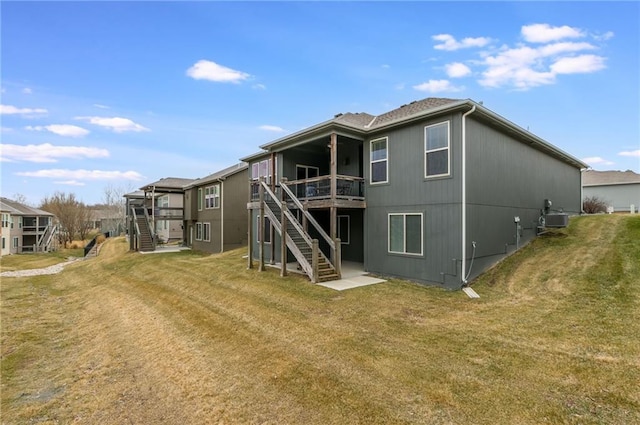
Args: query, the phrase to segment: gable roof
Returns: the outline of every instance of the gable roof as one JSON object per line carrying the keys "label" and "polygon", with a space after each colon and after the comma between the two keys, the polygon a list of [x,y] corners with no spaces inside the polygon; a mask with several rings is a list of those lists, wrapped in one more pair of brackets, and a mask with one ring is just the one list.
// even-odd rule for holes
{"label": "gable roof", "polygon": [[2,197],[0,200],[0,210],[8,212],[13,215],[34,216],[53,216],[55,215],[46,211],[28,206],[6,198]]}
{"label": "gable roof", "polygon": [[624,171],[606,171],[586,170],[583,174],[583,186],[599,186],[610,185],[633,184],[640,184],[640,175],[630,170]]}
{"label": "gable roof", "polygon": [[[580,169],[588,168],[587,164],[549,143],[541,138],[506,119],[471,99],[427,98],[419,101],[415,101],[380,115],[376,116],[365,113],[354,113],[338,114],[332,119],[318,124],[260,146],[263,151],[241,159],[244,161],[252,161],[268,153],[306,143],[311,139],[323,137],[335,132],[347,136],[363,140],[370,134],[398,126],[409,124],[415,121],[447,113],[474,111],[472,117],[482,120],[538,150]],[[367,124],[363,124],[368,118],[372,118]]]}
{"label": "gable roof", "polygon": [[248,169],[248,164],[244,162],[241,162],[234,165],[199,179],[193,180],[182,188],[186,189],[217,181],[223,180],[235,174]]}
{"label": "gable roof", "polygon": [[140,188],[140,190],[145,191],[149,191],[153,190],[160,193],[182,192],[184,186],[192,182],[194,179],[183,178],[167,177],[161,179],[157,181],[146,185]]}

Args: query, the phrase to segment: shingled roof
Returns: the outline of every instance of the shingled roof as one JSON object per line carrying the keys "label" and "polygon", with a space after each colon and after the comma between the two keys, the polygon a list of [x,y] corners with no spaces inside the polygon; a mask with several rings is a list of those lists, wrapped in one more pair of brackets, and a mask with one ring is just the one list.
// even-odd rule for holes
{"label": "shingled roof", "polygon": [[184,186],[184,190],[185,189],[220,180],[242,171],[248,168],[248,164],[241,162],[209,175],[202,178],[191,181],[190,183]]}
{"label": "shingled roof", "polygon": [[181,178],[170,177],[166,177],[161,179],[157,181],[146,185],[140,188],[140,190],[149,191],[155,188],[155,192],[169,191],[167,192],[181,191],[183,187],[187,185],[193,181],[193,179]]}
{"label": "shingled roof", "polygon": [[460,99],[438,98],[427,98],[419,101],[415,101],[380,115],[376,117],[372,124],[368,127],[373,129],[384,125],[390,122],[398,120],[433,109],[449,104],[463,101]]}
{"label": "shingled roof", "polygon": [[624,171],[604,171],[588,170],[583,173],[583,186],[599,186],[608,185],[631,184],[640,184],[640,175],[630,170]]}
{"label": "shingled roof", "polygon": [[2,197],[0,200],[0,210],[11,213],[12,215],[35,216],[53,216],[54,214],[48,212],[43,210],[31,207],[25,205],[9,199]]}

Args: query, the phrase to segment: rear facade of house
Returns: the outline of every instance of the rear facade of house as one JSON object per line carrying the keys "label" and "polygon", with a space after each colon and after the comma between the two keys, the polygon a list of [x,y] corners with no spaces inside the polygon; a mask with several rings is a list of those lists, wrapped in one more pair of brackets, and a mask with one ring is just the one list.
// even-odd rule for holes
{"label": "rear facade of house", "polygon": [[194,181],[185,187],[184,198],[184,223],[186,244],[196,250],[211,253],[218,253],[247,245],[247,233],[246,204],[248,197],[248,169],[246,164],[240,163],[203,178]]}
{"label": "rear facade of house", "polygon": [[333,276],[340,274],[339,261],[359,262],[366,271],[385,276],[397,277],[452,289],[460,288],[494,263],[534,238],[544,225],[546,213],[579,214],[581,209],[581,171],[585,164],[473,101],[428,98],[377,116],[364,113],[339,115],[330,120],[263,146],[264,151],[247,158],[251,175],[251,199],[248,204],[251,241],[249,253],[254,259],[280,263],[284,251],[288,261],[304,261],[303,248],[290,240],[283,252],[281,243],[283,208],[292,214],[284,221],[298,220],[300,232],[318,240],[319,249],[334,267]]}
{"label": "rear facade of house", "polygon": [[48,252],[56,249],[56,241],[57,227],[54,219],[54,215],[45,211],[27,206],[5,198],[0,198],[0,206],[2,218],[2,230],[1,239],[2,247],[0,251],[2,255],[23,253],[42,252]]}

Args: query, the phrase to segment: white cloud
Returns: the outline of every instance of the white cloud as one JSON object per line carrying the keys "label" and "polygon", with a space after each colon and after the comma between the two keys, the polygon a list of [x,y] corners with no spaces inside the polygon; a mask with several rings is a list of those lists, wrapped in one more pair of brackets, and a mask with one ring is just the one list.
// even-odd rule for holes
{"label": "white cloud", "polygon": [[633,151],[626,151],[620,152],[617,154],[621,156],[636,157],[640,157],[640,149]]}
{"label": "white cloud", "polygon": [[487,68],[482,74],[483,79],[478,80],[480,84],[486,87],[497,87],[509,85],[521,90],[525,90],[536,86],[552,84],[556,82],[556,76],[560,74],[585,73],[595,72],[605,67],[603,57],[595,55],[589,55],[567,56],[567,55],[584,50],[589,50],[597,48],[588,43],[560,42],[537,47],[522,46],[515,48],[505,47],[495,55],[486,55],[483,63]]}
{"label": "white cloud", "polygon": [[70,125],[61,124],[59,125],[37,126],[28,126],[24,128],[31,131],[48,131],[58,135],[69,137],[82,137],[90,133],[89,131],[81,127]]}
{"label": "white cloud", "polygon": [[32,94],[33,92],[31,88],[25,87],[22,91],[23,94]]}
{"label": "white cloud", "polygon": [[614,37],[614,32],[610,31],[609,31],[605,33],[600,35],[600,34],[593,35],[593,38],[599,41],[605,41],[610,39]]}
{"label": "white cloud", "polygon": [[615,163],[597,156],[595,157],[591,157],[583,158],[582,161],[590,165],[612,165]]}
{"label": "white cloud", "polygon": [[222,82],[239,83],[244,80],[247,80],[250,76],[249,74],[229,68],[207,60],[200,60],[187,70],[186,74],[191,77],[198,80],[206,80],[218,82]]}
{"label": "white cloud", "polygon": [[3,132],[9,132],[13,131],[13,129],[8,127],[0,127],[0,131]]}
{"label": "white cloud", "polygon": [[41,108],[20,108],[10,105],[4,105],[0,104],[0,114],[10,115],[17,114],[22,115],[26,115],[47,114],[48,113],[47,109]]}
{"label": "white cloud", "polygon": [[483,47],[490,43],[492,39],[485,37],[478,37],[474,38],[468,37],[458,41],[450,34],[440,34],[432,36],[433,40],[441,42],[440,44],[437,44],[433,47],[438,50],[443,50],[452,51],[461,49],[465,48],[476,47]]}
{"label": "white cloud", "polygon": [[458,78],[466,76],[471,74],[471,69],[463,63],[456,62],[445,65],[445,69],[447,74],[450,78]]}
{"label": "white cloud", "polygon": [[262,125],[258,127],[259,129],[272,132],[286,132],[286,130],[278,126],[268,125]]}
{"label": "white cloud", "polygon": [[390,65],[386,64],[384,64],[380,66],[382,67],[380,68],[386,69],[390,69]]}
{"label": "white cloud", "polygon": [[260,90],[266,90],[266,86],[263,84],[258,83],[258,84],[253,85],[252,88]]}
{"label": "white cloud", "polygon": [[450,81],[446,80],[431,80],[412,87],[419,91],[427,92],[431,93],[448,92],[455,92],[462,91],[465,87],[456,87],[451,85]]}
{"label": "white cloud", "polygon": [[561,58],[551,65],[550,70],[556,74],[591,73],[605,68],[604,58],[596,55],[582,55],[574,57],[569,57]]}
{"label": "white cloud", "polygon": [[534,43],[546,43],[552,41],[568,38],[580,38],[585,36],[584,32],[577,28],[567,26],[553,27],[548,24],[534,24],[530,25],[526,25],[521,27],[521,33],[526,41]]}
{"label": "white cloud", "polygon": [[0,160],[8,162],[19,161],[42,163],[49,163],[56,162],[61,158],[81,159],[86,158],[102,158],[109,157],[109,153],[106,149],[78,146],[56,146],[47,143],[38,145],[26,145],[0,144]]}
{"label": "white cloud", "polygon": [[81,169],[77,170],[61,169],[50,169],[46,170],[41,170],[30,172],[17,172],[16,175],[28,177],[48,178],[80,181],[95,180],[130,180],[135,181],[142,180],[143,176],[137,172],[133,171],[127,171],[123,172],[119,171],[87,170]]}
{"label": "white cloud", "polygon": [[84,120],[88,121],[89,123],[103,127],[118,133],[131,131],[132,132],[137,132],[150,131],[149,129],[126,118],[116,117],[106,118],[108,117],[97,117],[75,117],[75,119]]}
{"label": "white cloud", "polygon": [[395,85],[395,89],[398,90],[404,90],[404,89],[406,85],[405,83],[399,83]]}
{"label": "white cloud", "polygon": [[83,182],[82,182],[75,180],[67,180],[63,181],[54,181],[54,183],[58,184],[76,186],[83,186],[87,185]]}
{"label": "white cloud", "polygon": [[94,107],[102,109],[110,109],[110,107],[102,104],[93,104]]}

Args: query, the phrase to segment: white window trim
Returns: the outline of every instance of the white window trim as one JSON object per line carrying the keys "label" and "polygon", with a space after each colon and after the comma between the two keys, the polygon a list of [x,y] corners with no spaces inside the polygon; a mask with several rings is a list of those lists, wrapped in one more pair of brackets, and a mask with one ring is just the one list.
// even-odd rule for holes
{"label": "white window trim", "polygon": [[195,240],[198,241],[202,241],[203,232],[203,227],[201,222],[197,222],[196,224],[195,235]]}
{"label": "white window trim", "polygon": [[[205,187],[204,203],[205,209],[220,209],[220,184],[215,184],[210,186]],[[209,204],[208,200],[211,200],[211,207]]]}
{"label": "white window trim", "polygon": [[342,237],[343,233],[341,230],[340,223],[340,219],[342,218],[346,218],[347,220],[347,225],[346,234],[347,238],[346,241],[341,238],[341,244],[344,245],[349,245],[350,243],[350,216],[348,215],[338,215],[337,217],[338,231],[338,235]]}
{"label": "white window trim", "polygon": [[[424,248],[424,218],[423,213],[419,212],[411,212],[407,213],[388,213],[387,227],[388,232],[388,236],[387,240],[388,244],[388,253],[393,254],[412,256],[416,257],[423,256]],[[420,217],[421,228],[420,235],[420,253],[410,253],[406,252],[406,237],[407,233],[406,228],[406,215],[419,215]],[[391,221],[391,216],[404,216],[404,227],[403,232],[404,236],[403,241],[403,252],[395,251],[391,251],[391,231],[390,227]]]}
{"label": "white window trim", "polygon": [[[260,235],[260,215],[258,215],[257,218],[257,222],[256,231],[257,229],[256,236],[256,240],[259,244],[261,242]],[[264,225],[266,226],[264,230],[268,231],[268,235],[269,239],[268,241],[265,240],[264,244],[271,244],[271,236],[270,234],[271,224],[269,220],[269,226]],[[265,214],[264,219],[265,224],[266,224],[269,219]],[[266,231],[265,234],[267,233]]]}
{"label": "white window trim", "polygon": [[210,222],[204,222],[202,227],[202,240],[206,242],[210,242],[211,240],[211,226]]}
{"label": "white window trim", "polygon": [[[370,155],[370,162],[369,179],[371,185],[384,184],[389,182],[389,144],[388,137],[387,136],[379,138],[370,141],[369,151]],[[382,181],[374,182],[373,179],[373,174],[372,169],[374,163],[383,162],[381,161],[386,161],[386,180]],[[386,148],[386,159],[372,160],[371,158],[373,150],[372,147],[373,143],[381,141],[381,140],[385,140]]]}
{"label": "white window trim", "polygon": [[[433,178],[451,176],[451,140],[450,125],[450,121],[444,121],[437,123],[431,125],[425,126],[424,131],[424,174],[425,178]],[[435,152],[442,151],[443,150],[447,150],[447,173],[430,175],[427,174],[427,154]],[[429,150],[427,148],[427,132],[428,128],[442,125],[447,124],[447,145],[446,147]]]}

